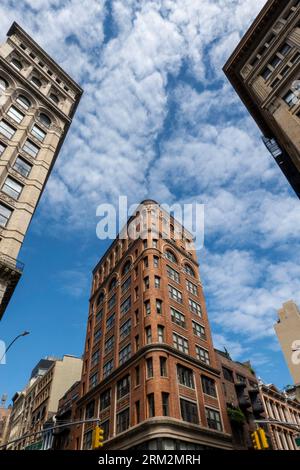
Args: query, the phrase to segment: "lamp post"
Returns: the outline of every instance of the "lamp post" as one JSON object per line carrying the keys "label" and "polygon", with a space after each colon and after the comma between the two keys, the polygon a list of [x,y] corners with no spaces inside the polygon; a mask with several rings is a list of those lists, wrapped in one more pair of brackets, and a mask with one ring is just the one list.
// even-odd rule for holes
{"label": "lamp post", "polygon": [[19,338],[30,334],[30,332],[26,331],[24,331],[24,332],[16,336],[11,342],[5,350],[1,358],[0,359],[0,365],[2,361],[8,351],[11,347]]}

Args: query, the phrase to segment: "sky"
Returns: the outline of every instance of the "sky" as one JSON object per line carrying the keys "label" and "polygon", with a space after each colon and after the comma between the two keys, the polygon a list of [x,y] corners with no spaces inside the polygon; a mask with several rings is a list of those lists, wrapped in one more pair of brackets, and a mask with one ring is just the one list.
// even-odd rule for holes
{"label": "sky", "polygon": [[292,383],[273,329],[278,310],[285,301],[292,299],[300,304],[300,249],[299,239],[300,219],[299,202],[283,175],[261,142],[260,132],[224,76],[222,67],[242,36],[264,4],[264,0],[0,0],[0,39],[2,43],[12,22],[16,21],[84,88],[84,94],[63,147],[27,234],[20,256],[25,265],[24,273],[0,325],[0,338],[7,343],[23,330],[30,330],[30,335],[20,339],[7,355],[7,365],[0,365],[0,394],[5,393],[10,397],[25,386],[32,369],[41,357],[68,354],[81,355],[83,350],[92,269],[110,244],[96,238],[96,207],[102,203],[117,203],[119,195],[127,195],[130,203],[136,203],[148,197],[167,204],[195,202],[205,205],[205,245],[199,252],[200,271],[216,348],[228,348],[234,359],[241,361],[250,359],[259,376],[267,383],[274,383],[281,388]]}

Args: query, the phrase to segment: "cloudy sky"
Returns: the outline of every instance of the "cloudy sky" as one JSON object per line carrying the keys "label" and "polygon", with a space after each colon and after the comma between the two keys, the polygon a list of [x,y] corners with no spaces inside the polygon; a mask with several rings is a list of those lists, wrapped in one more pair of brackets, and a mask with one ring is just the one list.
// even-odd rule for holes
{"label": "cloudy sky", "polygon": [[109,244],[96,239],[96,206],[104,202],[116,203],[119,195],[127,195],[131,203],[150,197],[165,203],[196,201],[205,205],[205,247],[199,252],[200,268],[216,345],[219,349],[226,346],[237,360],[251,359],[259,375],[267,382],[273,382],[282,387],[291,382],[273,330],[277,310],[285,300],[293,299],[300,303],[299,202],[261,142],[260,133],[224,77],[221,67],[266,0],[2,0],[0,6],[0,33],[2,42],[12,21],[16,20],[84,89],[84,96],[28,234],[20,257],[26,264],[23,278],[1,324],[0,337],[7,341],[25,328],[32,334],[19,342],[9,356],[7,366],[1,366],[1,392],[11,395],[25,384],[28,374],[39,358],[46,355],[82,354],[85,333],[91,269]]}

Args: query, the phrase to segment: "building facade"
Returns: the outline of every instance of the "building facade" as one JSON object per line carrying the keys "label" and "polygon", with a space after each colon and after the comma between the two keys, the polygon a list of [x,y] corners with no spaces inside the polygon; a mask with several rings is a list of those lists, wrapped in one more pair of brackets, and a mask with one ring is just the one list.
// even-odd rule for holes
{"label": "building facade", "polygon": [[279,391],[273,384],[268,385],[262,384],[259,387],[265,410],[266,419],[274,420],[274,423],[269,423],[268,426],[273,449],[278,450],[299,450],[295,442],[295,437],[300,435],[300,403],[298,400],[292,399],[284,392]]}
{"label": "building facade", "polygon": [[21,27],[14,23],[8,33],[7,41],[0,46],[0,239],[0,320],[6,308],[22,273],[23,265],[18,260],[19,252],[29,225],[42,193],[66,135],[82,93],[81,89],[33,40]]}
{"label": "building facade", "polygon": [[257,426],[254,421],[257,419],[264,419],[265,415],[264,408],[259,389],[259,382],[251,366],[250,362],[243,363],[232,360],[228,352],[224,352],[216,350],[219,367],[221,371],[221,377],[228,415],[231,427],[234,450],[253,450],[253,443],[251,437],[251,433],[256,430]]}
{"label": "building facade", "polygon": [[278,320],[274,327],[286,361],[290,372],[294,381],[294,384],[300,387],[300,311],[296,304],[292,301],[285,302],[282,307],[278,312]]}
{"label": "building facade", "polygon": [[69,423],[74,422],[76,418],[76,414],[77,402],[79,398],[80,394],[80,381],[76,381],[70,388],[60,400],[59,400],[57,412],[55,416],[55,423],[57,427],[53,432],[53,437],[52,448],[55,450],[75,450],[79,448],[79,443],[74,440],[73,426],[68,425],[68,424],[64,426],[64,423]]}
{"label": "building facade", "polygon": [[296,193],[300,198],[300,34],[300,0],[268,0],[266,4],[225,65],[224,71],[234,88],[262,131],[265,144]]}
{"label": "building facade", "polygon": [[8,407],[0,406],[0,446],[5,444],[7,442],[9,429],[9,420],[11,412],[11,407]]}
{"label": "building facade", "polygon": [[[212,342],[201,281],[191,235],[153,201],[143,201],[127,224],[141,236],[124,239],[121,232],[94,269],[84,356],[84,363],[81,384],[81,397],[78,402],[77,419],[99,418],[105,437],[105,449],[140,449],[172,449],[231,448],[230,429],[221,387],[220,374]],[[93,424],[86,424],[76,431],[74,438],[80,449],[91,449]],[[177,239],[182,230],[183,235]]]}

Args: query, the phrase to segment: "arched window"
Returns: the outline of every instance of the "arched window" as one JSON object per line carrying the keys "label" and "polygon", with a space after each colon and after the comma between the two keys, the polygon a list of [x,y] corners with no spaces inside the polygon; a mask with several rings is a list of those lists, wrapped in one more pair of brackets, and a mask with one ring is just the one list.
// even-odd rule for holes
{"label": "arched window", "polygon": [[0,77],[0,90],[1,90],[5,91],[8,86],[9,86],[7,81],[4,78]]}
{"label": "arched window", "polygon": [[105,293],[101,292],[98,297],[96,303],[97,306],[101,305],[103,303],[104,299],[104,294]]}
{"label": "arched window", "polygon": [[195,277],[195,273],[193,269],[187,264],[186,265],[185,263],[184,268],[185,273],[193,277]]}
{"label": "arched window", "polygon": [[22,68],[22,63],[18,60],[14,58],[11,61],[11,63],[16,69],[21,70]]}
{"label": "arched window", "polygon": [[47,127],[49,127],[51,124],[51,120],[46,114],[42,113],[40,113],[39,118],[40,122]]}
{"label": "arched window", "polygon": [[175,256],[170,250],[166,250],[166,256],[168,260],[174,263],[177,263],[177,260]]}
{"label": "arched window", "polygon": [[42,85],[42,83],[40,79],[35,76],[33,76],[31,77],[31,81],[36,87],[40,88]]}
{"label": "arched window", "polygon": [[122,271],[122,275],[124,275],[128,273],[130,269],[131,263],[131,262],[132,261],[128,260],[123,267]]}
{"label": "arched window", "polygon": [[49,96],[49,97],[53,102],[57,104],[59,103],[59,99],[57,95],[53,93],[52,92]]}
{"label": "arched window", "polygon": [[109,292],[110,292],[116,287],[117,281],[116,277],[115,276],[111,281],[109,285]]}
{"label": "arched window", "polygon": [[24,108],[27,110],[28,110],[31,105],[31,103],[28,98],[27,98],[23,95],[19,95],[16,100],[18,104],[19,104]]}

